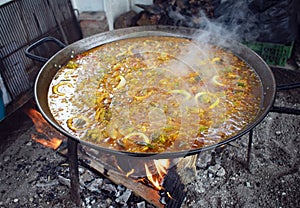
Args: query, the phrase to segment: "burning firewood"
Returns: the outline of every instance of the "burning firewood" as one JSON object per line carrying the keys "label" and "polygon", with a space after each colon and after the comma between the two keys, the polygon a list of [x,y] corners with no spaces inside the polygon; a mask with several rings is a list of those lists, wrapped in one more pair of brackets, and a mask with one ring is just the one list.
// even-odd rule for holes
{"label": "burning firewood", "polygon": [[[116,184],[121,185],[132,191],[135,195],[140,197],[156,207],[171,207],[177,208],[181,207],[186,195],[186,186],[193,180],[195,175],[197,155],[190,156],[185,158],[173,159],[145,159],[141,158],[130,160],[131,158],[117,157],[109,155],[85,146],[81,146],[79,149],[79,158],[81,165],[89,168],[99,173]],[[59,153],[66,156],[68,154],[65,148],[60,148]]]}

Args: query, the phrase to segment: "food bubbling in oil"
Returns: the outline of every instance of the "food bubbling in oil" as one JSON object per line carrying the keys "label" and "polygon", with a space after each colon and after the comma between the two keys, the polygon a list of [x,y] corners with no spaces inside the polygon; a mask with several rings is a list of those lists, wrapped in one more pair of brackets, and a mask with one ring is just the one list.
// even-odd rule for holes
{"label": "food bubbling in oil", "polygon": [[59,70],[53,79],[48,94],[49,107],[54,117],[63,128],[80,139],[102,147],[122,151],[152,153],[181,151],[200,148],[221,142],[236,135],[252,121],[260,110],[262,86],[257,74],[242,60],[229,51],[215,46],[201,45],[185,38],[163,37],[147,37],[131,38],[108,43],[97,47],[75,57]]}

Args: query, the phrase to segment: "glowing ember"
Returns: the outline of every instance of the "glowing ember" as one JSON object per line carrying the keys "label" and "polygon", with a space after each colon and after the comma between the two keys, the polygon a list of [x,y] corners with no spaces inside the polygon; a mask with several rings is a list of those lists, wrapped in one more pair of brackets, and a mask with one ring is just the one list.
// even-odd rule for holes
{"label": "glowing ember", "polygon": [[42,139],[34,138],[37,136],[33,135],[30,137],[35,141],[49,148],[55,149],[54,150],[58,148],[62,142],[63,141],[57,138],[53,138],[49,140],[47,139]]}
{"label": "glowing ember", "polygon": [[164,177],[167,173],[167,170],[170,164],[170,161],[167,159],[161,159],[159,160],[154,160],[154,162],[157,172],[157,174],[152,174],[147,164],[145,164],[145,167],[147,178],[152,185],[153,185],[155,189],[160,190],[162,190],[163,189],[162,184]]}
{"label": "glowing ember", "polygon": [[42,135],[31,135],[31,138],[35,141],[49,148],[56,149],[61,145],[62,141],[62,140],[52,135],[55,131],[50,125],[37,110],[33,109],[27,109],[23,111],[30,117],[34,124],[37,132],[41,134]]}

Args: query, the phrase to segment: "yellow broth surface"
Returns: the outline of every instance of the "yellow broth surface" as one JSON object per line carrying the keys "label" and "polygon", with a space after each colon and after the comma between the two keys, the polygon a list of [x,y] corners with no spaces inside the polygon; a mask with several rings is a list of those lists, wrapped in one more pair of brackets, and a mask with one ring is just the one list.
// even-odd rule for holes
{"label": "yellow broth surface", "polygon": [[80,139],[105,148],[133,152],[155,153],[181,151],[204,147],[218,143],[234,136],[244,129],[256,116],[260,109],[261,103],[262,87],[261,82],[254,70],[242,60],[229,51],[213,46],[196,43],[188,39],[175,37],[158,37],[142,37],[116,41],[99,46],[75,57],[59,70],[53,79],[48,94],[49,107],[54,117],[63,128]]}

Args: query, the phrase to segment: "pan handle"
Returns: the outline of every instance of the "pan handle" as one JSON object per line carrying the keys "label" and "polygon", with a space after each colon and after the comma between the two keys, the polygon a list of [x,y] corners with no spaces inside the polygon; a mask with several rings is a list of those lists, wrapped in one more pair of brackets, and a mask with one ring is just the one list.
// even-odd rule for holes
{"label": "pan handle", "polygon": [[287,114],[296,115],[300,115],[300,109],[293,108],[289,107],[282,107],[276,106],[272,106],[270,110],[270,112],[273,112]]}
{"label": "pan handle", "polygon": [[[300,109],[288,107],[283,107],[275,106],[273,105],[270,110],[272,112],[283,113],[285,114],[300,115]],[[291,83],[278,85],[276,88],[277,88],[277,91],[290,90],[298,88],[300,88],[300,82],[295,82],[297,83]]]}
{"label": "pan handle", "polygon": [[44,63],[48,61],[48,58],[43,57],[36,55],[32,53],[31,54],[31,49],[32,50],[37,47],[41,45],[46,42],[52,42],[56,43],[59,47],[63,48],[66,47],[66,44],[63,43],[57,39],[53,37],[49,36],[41,39],[31,45],[25,50],[25,54],[27,57]]}

